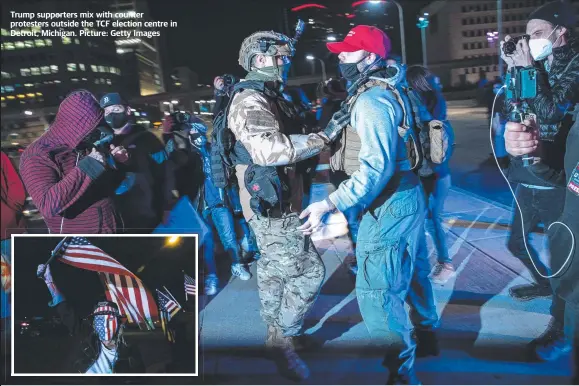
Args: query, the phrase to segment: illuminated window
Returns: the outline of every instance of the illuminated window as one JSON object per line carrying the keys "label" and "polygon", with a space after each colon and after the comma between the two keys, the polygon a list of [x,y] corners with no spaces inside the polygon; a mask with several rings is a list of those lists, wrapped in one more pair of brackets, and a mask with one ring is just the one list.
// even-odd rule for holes
{"label": "illuminated window", "polygon": [[100,84],[100,80],[97,78],[95,78],[94,81],[95,84]]}
{"label": "illuminated window", "polygon": [[35,94],[33,93],[27,93],[26,95],[31,98],[34,98],[35,96]]}
{"label": "illuminated window", "polygon": [[40,69],[39,67],[32,67],[31,69],[30,67],[31,75],[39,75],[41,74]]}
{"label": "illuminated window", "polygon": [[4,36],[10,36],[10,34],[7,29],[2,28],[1,31],[1,35]]}
{"label": "illuminated window", "polygon": [[72,42],[70,38],[71,37],[62,37],[62,43],[65,45],[71,44]]}
{"label": "illuminated window", "polygon": [[51,65],[50,68],[52,73],[58,73],[58,66],[56,65]]}
{"label": "illuminated window", "polygon": [[106,72],[104,66],[100,65],[98,67],[98,71],[101,72]]}
{"label": "illuminated window", "polygon": [[45,42],[46,46],[52,46],[52,40],[50,39],[45,39]]}
{"label": "illuminated window", "polygon": [[23,94],[19,94],[18,93],[17,98],[22,99],[24,99],[26,96]]}
{"label": "illuminated window", "polygon": [[38,96],[42,96],[43,94],[40,92],[36,92],[37,97]]}
{"label": "illuminated window", "polygon": [[111,79],[106,79],[106,83],[109,85],[112,85]]}
{"label": "illuminated window", "polygon": [[83,64],[79,64],[79,67],[81,71],[85,71],[86,69],[85,70],[85,65]]}
{"label": "illuminated window", "polygon": [[14,42],[15,48],[17,49],[21,49],[25,48],[24,42],[20,41],[16,41],[18,42]]}
{"label": "illuminated window", "polygon": [[20,68],[20,72],[22,76],[30,76],[30,69],[26,68],[22,68],[21,70]]}
{"label": "illuminated window", "polygon": [[92,72],[98,72],[97,66],[95,65],[91,65],[91,68]]}
{"label": "illuminated window", "polygon": [[59,80],[54,80],[53,82],[58,84],[62,82]]}
{"label": "illuminated window", "polygon": [[34,41],[28,40],[24,42],[25,47],[28,48],[33,48],[34,46]]}
{"label": "illuminated window", "polygon": [[30,88],[34,86],[34,84],[30,83],[25,83],[24,86],[28,88]]}
{"label": "illuminated window", "polygon": [[8,98],[6,99],[13,100],[15,99],[15,97],[11,95],[6,97]]}
{"label": "illuminated window", "polygon": [[1,74],[1,78],[4,79],[9,79],[11,78],[10,73],[2,71]]}
{"label": "illuminated window", "polygon": [[[40,39],[36,39],[35,42],[36,47],[45,47],[47,45],[45,41],[46,40]],[[49,39],[45,39],[49,41],[50,41],[50,45],[51,43],[51,41]]]}
{"label": "illuminated window", "polygon": [[116,70],[115,67],[111,67],[113,66],[109,67],[109,72],[114,74]]}
{"label": "illuminated window", "polygon": [[13,92],[15,91],[13,86],[11,85],[8,85],[4,86],[5,91],[8,92]]}
{"label": "illuminated window", "polygon": [[50,68],[49,66],[42,66],[41,69],[41,73],[44,74],[49,74],[51,73]]}
{"label": "illuminated window", "polygon": [[11,42],[7,42],[3,43],[3,48],[7,50],[14,50],[15,48],[13,43]]}
{"label": "illuminated window", "polygon": [[76,63],[68,63],[67,66],[67,71],[72,72],[76,71]]}
{"label": "illuminated window", "polygon": [[80,80],[77,78],[71,78],[71,81],[74,83],[76,83]]}

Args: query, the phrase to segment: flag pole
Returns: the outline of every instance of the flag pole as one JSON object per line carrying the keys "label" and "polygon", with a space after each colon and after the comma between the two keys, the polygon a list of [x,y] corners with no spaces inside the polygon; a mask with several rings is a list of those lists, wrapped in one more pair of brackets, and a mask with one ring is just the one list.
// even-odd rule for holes
{"label": "flag pole", "polygon": [[[188,302],[188,295],[186,290],[185,289],[185,294],[186,302]],[[186,274],[184,270],[183,269],[182,272],[185,276]],[[185,285],[185,282],[184,283]]]}
{"label": "flag pole", "polygon": [[45,263],[44,268],[44,269],[39,272],[38,277],[41,278],[43,277],[49,264],[54,260],[60,251],[64,246],[64,244],[68,238],[69,237],[64,237],[57,245],[54,250],[51,251],[51,255],[47,262]]}
{"label": "flag pole", "polygon": [[166,291],[167,293],[177,305],[181,308],[182,308],[180,304],[179,303],[170,292],[164,285],[163,287]]}

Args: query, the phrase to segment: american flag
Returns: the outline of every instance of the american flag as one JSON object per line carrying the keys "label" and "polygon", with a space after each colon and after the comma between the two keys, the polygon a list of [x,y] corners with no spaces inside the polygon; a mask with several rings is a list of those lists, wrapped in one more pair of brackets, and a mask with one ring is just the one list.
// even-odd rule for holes
{"label": "american flag", "polygon": [[166,311],[162,310],[160,312],[160,317],[162,329],[165,336],[169,342],[174,343],[175,341],[175,336],[174,331],[170,328],[168,324],[170,319],[168,314]]}
{"label": "american flag", "polygon": [[154,320],[158,320],[159,314],[155,301],[140,279],[116,260],[99,248],[91,244],[85,237],[72,237],[65,243],[58,260],[78,268],[98,272],[105,288],[105,294],[108,300],[117,304],[121,313],[126,315],[130,323],[145,323],[148,329],[154,329]]}
{"label": "american flag", "polygon": [[195,279],[192,278],[186,274],[184,274],[184,280],[185,296],[188,301],[187,296],[190,295],[195,296],[196,294],[196,283]]}
{"label": "american flag", "polygon": [[181,306],[169,295],[157,289],[157,295],[159,303],[160,310],[167,312],[168,316],[168,322],[172,318],[181,310]]}

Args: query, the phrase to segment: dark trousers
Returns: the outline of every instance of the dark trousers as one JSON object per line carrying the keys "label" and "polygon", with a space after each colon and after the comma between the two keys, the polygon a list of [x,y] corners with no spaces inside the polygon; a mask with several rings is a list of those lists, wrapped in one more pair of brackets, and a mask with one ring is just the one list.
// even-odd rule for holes
{"label": "dark trousers", "polygon": [[[545,278],[538,274],[530,259],[531,256],[536,267],[544,276],[548,276],[552,274],[548,268],[541,262],[538,253],[529,243],[529,235],[536,227],[540,223],[542,223],[546,232],[550,224],[558,219],[563,209],[565,191],[561,189],[544,190],[529,188],[519,185],[516,192],[516,197],[520,207],[520,212],[515,204],[514,211],[514,217],[511,227],[511,231],[508,242],[508,248],[511,253],[520,260],[530,271],[536,283],[545,286],[553,286],[549,279]],[[553,296],[552,300],[551,313],[556,322],[563,324],[565,312],[565,302],[557,296]],[[530,256],[525,247],[525,238]],[[523,221],[521,221],[521,213],[522,211]]]}

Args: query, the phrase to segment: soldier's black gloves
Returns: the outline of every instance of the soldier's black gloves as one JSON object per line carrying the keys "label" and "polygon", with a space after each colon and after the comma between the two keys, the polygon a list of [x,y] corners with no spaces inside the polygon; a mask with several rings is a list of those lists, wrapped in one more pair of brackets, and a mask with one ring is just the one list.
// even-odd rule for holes
{"label": "soldier's black gloves", "polygon": [[350,122],[350,113],[346,111],[340,110],[334,114],[332,118],[327,125],[323,132],[328,139],[329,142],[333,142],[338,136],[341,132]]}

